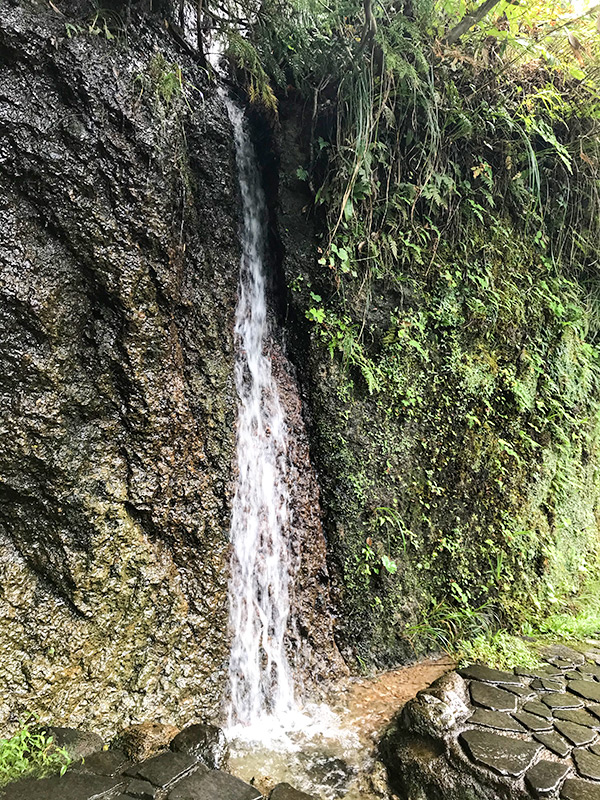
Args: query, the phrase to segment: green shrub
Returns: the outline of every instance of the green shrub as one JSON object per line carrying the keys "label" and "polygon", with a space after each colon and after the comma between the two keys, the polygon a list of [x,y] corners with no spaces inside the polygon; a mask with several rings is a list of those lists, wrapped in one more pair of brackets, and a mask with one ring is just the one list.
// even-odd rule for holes
{"label": "green shrub", "polygon": [[462,641],[457,644],[457,656],[461,665],[479,662],[484,663],[493,668],[500,669],[511,669],[517,666],[528,668],[534,668],[539,665],[539,657],[533,648],[521,639],[511,635],[504,631],[482,634],[469,641]]}
{"label": "green shrub", "polygon": [[26,721],[21,727],[11,738],[0,739],[0,787],[22,778],[29,777],[39,778],[56,773],[64,774],[72,760],[64,748],[55,747],[52,735]]}

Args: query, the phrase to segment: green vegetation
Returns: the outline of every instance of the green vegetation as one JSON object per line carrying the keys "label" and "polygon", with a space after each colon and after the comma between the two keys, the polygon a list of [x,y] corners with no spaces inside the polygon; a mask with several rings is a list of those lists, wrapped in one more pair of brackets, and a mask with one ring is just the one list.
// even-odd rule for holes
{"label": "green vegetation", "polygon": [[551,639],[563,639],[584,640],[590,637],[600,639],[600,583],[594,582],[583,590],[573,603],[573,607],[551,615],[533,627],[534,630]]}
{"label": "green vegetation", "polygon": [[62,775],[66,772],[71,760],[66,750],[56,747],[53,742],[53,737],[37,726],[28,722],[22,724],[19,730],[12,737],[0,740],[0,787],[25,777],[39,778],[58,773]]}
{"label": "green vegetation", "polygon": [[461,665],[481,662],[497,669],[511,669],[517,666],[529,668],[534,668],[540,664],[540,660],[533,645],[524,642],[521,638],[509,634],[504,631],[499,631],[495,633],[481,634],[473,639],[459,643],[456,654]]}
{"label": "green vegetation", "polygon": [[136,83],[140,88],[140,97],[147,91],[154,97],[159,107],[166,110],[176,101],[184,98],[184,82],[182,70],[178,64],[168,62],[162,53],[157,52],[150,61],[145,72],[137,76]]}
{"label": "green vegetation", "polygon": [[[463,649],[466,639],[501,664],[506,641],[492,634],[501,625],[517,630],[530,619],[544,617],[598,570],[598,463],[599,385],[597,281],[600,96],[596,82],[599,40],[590,14],[570,23],[585,43],[585,57],[568,43],[560,9],[516,9],[503,2],[457,47],[440,43],[453,15],[449,7],[413,3],[402,12],[384,2],[372,10],[381,23],[365,45],[365,20],[351,3],[319,7],[304,3],[287,16],[278,5],[254,27],[252,42],[282,103],[290,92],[311,101],[313,141],[294,174],[312,193],[313,211],[321,236],[317,262],[290,276],[290,302],[305,322],[312,346],[306,366],[313,369],[317,454],[348,625],[344,635],[355,642],[362,660],[392,661],[405,647]],[[397,569],[379,569],[384,555]]]}

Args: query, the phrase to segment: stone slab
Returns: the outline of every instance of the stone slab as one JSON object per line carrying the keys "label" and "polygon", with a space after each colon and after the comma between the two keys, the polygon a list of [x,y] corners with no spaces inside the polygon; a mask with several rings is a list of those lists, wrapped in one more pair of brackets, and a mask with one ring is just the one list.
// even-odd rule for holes
{"label": "stone slab", "polygon": [[571,745],[555,732],[551,732],[547,733],[543,732],[534,734],[534,739],[542,744],[552,752],[562,758],[568,756],[571,751]]}
{"label": "stone slab", "polygon": [[565,645],[558,644],[548,646],[543,649],[542,654],[546,661],[553,663],[558,660],[566,662],[572,666],[577,666],[585,664],[585,656],[578,651]]}
{"label": "stone slab", "polygon": [[590,782],[579,779],[567,779],[563,785],[560,795],[561,800],[600,800],[600,795],[598,785]]}
{"label": "stone slab", "polygon": [[564,692],[566,693],[549,693],[541,696],[540,698],[543,703],[553,710],[559,708],[583,708],[583,702],[574,695]]}
{"label": "stone slab", "polygon": [[470,693],[472,702],[476,705],[495,711],[515,711],[517,704],[517,696],[511,693],[490,684],[487,684],[476,681],[472,681],[470,685]]}
{"label": "stone slab", "polygon": [[128,760],[123,751],[119,750],[106,750],[92,754],[70,768],[72,771],[93,773],[98,775],[113,776],[119,774],[127,769],[131,766],[131,762]]}
{"label": "stone slab", "polygon": [[7,786],[4,790],[0,790],[0,797],[4,800],[94,800],[123,785],[124,781],[120,776],[114,778],[83,773],[67,772],[64,776],[37,780],[26,780]]}
{"label": "stone slab", "polygon": [[600,682],[592,681],[579,680],[577,681],[570,681],[567,686],[568,690],[576,694],[585,699],[595,703],[600,703]]}
{"label": "stone slab", "polygon": [[274,788],[269,795],[269,800],[316,800],[313,796],[293,788],[289,783],[281,783],[274,787]]}
{"label": "stone slab", "polygon": [[531,682],[531,688],[537,691],[548,692],[560,692],[565,690],[566,686],[566,682],[563,680],[559,680],[555,678],[537,678]]}
{"label": "stone slab", "polygon": [[600,743],[593,745],[589,747],[589,750],[594,754],[600,756]]}
{"label": "stone slab", "polygon": [[469,723],[504,731],[523,733],[526,732],[526,728],[521,725],[518,721],[512,718],[507,713],[493,711],[482,709],[477,709],[467,721]]}
{"label": "stone slab", "polygon": [[157,787],[164,788],[195,766],[200,766],[195,758],[184,753],[166,752],[135,765],[127,770],[124,774],[148,781]]}
{"label": "stone slab", "polygon": [[127,797],[136,799],[137,800],[154,800],[156,796],[158,789],[147,781],[132,779],[124,790]]}
{"label": "stone slab", "polygon": [[564,720],[587,727],[596,729],[600,728],[600,720],[585,709],[556,709],[554,715],[556,719]]}
{"label": "stone slab", "polygon": [[[600,756],[594,754],[588,750],[580,748],[573,750],[573,757],[579,774],[583,777],[596,781],[600,781]],[[600,796],[600,787],[599,789],[599,798]]]}
{"label": "stone slab", "polygon": [[514,718],[528,729],[532,731],[548,731],[553,729],[553,724],[552,720],[542,718],[524,711],[513,714]]}
{"label": "stone slab", "polygon": [[481,665],[476,664],[468,667],[459,671],[459,673],[463,678],[476,680],[488,683],[501,684],[511,684],[522,685],[521,679],[515,674],[497,670]]}
{"label": "stone slab", "polygon": [[583,666],[578,668],[578,672],[584,674],[588,674],[592,675],[595,679],[600,681],[600,665],[587,663]]}
{"label": "stone slab", "polygon": [[219,770],[196,772],[178,782],[168,795],[168,800],[259,800],[262,795],[257,789],[235,777]]}
{"label": "stone slab", "polygon": [[486,731],[472,730],[467,730],[459,736],[461,744],[471,759],[478,764],[486,766],[501,775],[519,777],[526,771],[541,748],[538,744]]}
{"label": "stone slab", "polygon": [[600,704],[594,703],[587,703],[586,706],[586,710],[593,714],[600,720]]}
{"label": "stone slab", "polygon": [[531,701],[524,704],[523,709],[525,711],[532,714],[543,717],[546,719],[552,719],[553,713],[551,709],[536,699]]}
{"label": "stone slab", "polygon": [[545,760],[540,760],[527,771],[525,778],[526,783],[535,798],[539,798],[557,790],[560,786],[570,770],[569,764],[549,761]]}
{"label": "stone slab", "polygon": [[532,698],[535,696],[535,692],[528,686],[509,685],[507,684],[503,686],[505,690],[515,694],[516,696],[524,699],[527,698]]}
{"label": "stone slab", "polygon": [[530,668],[516,667],[514,671],[516,675],[520,676],[523,678],[551,678],[557,676],[562,676],[563,672],[559,669],[546,664],[536,668]]}
{"label": "stone slab", "polygon": [[554,725],[556,730],[575,746],[578,747],[591,743],[596,739],[596,733],[591,729],[568,721],[560,720],[555,720]]}

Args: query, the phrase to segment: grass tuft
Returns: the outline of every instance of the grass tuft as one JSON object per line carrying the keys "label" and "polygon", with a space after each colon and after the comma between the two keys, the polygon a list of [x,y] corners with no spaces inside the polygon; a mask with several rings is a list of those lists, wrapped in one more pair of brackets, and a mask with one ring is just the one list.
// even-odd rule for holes
{"label": "grass tuft", "polygon": [[57,773],[63,775],[72,761],[65,749],[57,747],[54,743],[52,735],[26,722],[12,737],[0,739],[0,786],[28,777],[40,778]]}

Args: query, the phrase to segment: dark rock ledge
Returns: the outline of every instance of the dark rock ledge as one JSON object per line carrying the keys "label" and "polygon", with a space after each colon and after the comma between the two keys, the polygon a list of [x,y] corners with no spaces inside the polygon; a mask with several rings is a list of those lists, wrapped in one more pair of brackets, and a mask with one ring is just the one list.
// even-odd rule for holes
{"label": "dark rock ledge", "polygon": [[[0,791],[0,800],[260,800],[262,796],[259,790],[225,771],[228,758],[228,748],[222,731],[213,725],[195,724],[187,727],[171,740],[170,749],[154,755],[138,763],[132,763],[127,752],[120,749],[106,749],[100,737],[90,733],[63,728],[51,729],[58,744],[66,749],[76,759],[64,777],[53,777],[40,780],[28,779],[9,785]],[[272,800],[315,800],[308,795],[286,784],[278,784],[269,795]],[[151,731],[149,723],[145,732],[135,731],[121,740],[131,745],[132,741],[140,742],[143,735],[147,743],[157,742],[159,730]]]}
{"label": "dark rock ledge", "polygon": [[557,800],[600,800],[600,651],[592,650],[584,654],[561,645],[547,648],[544,652],[545,663],[536,670],[518,669],[504,672],[477,665],[445,675],[407,704],[381,740],[381,755],[387,767],[392,789],[404,800],[528,800],[535,797]]}

